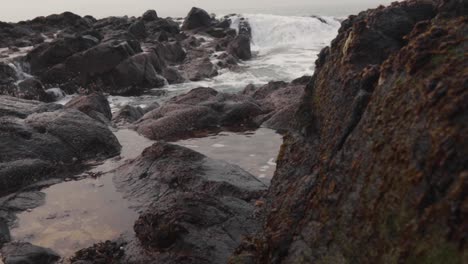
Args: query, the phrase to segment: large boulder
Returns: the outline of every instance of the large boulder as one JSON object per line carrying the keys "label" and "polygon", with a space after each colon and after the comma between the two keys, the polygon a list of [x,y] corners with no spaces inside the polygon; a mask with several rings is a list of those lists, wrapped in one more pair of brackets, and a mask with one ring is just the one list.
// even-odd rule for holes
{"label": "large boulder", "polygon": [[215,65],[211,61],[208,57],[202,57],[200,58],[195,58],[182,65],[182,71],[185,78],[191,81],[199,81],[204,79],[213,77],[219,75]]}
{"label": "large boulder", "polygon": [[164,43],[158,42],[152,47],[151,47],[158,55],[159,57],[164,59],[166,61],[171,64],[179,64],[183,62],[186,57],[186,53],[180,42],[168,42]]}
{"label": "large boulder", "polygon": [[32,74],[38,74],[46,70],[51,67],[64,61],[69,57],[74,54],[88,49],[98,44],[98,40],[91,36],[80,36],[76,37],[68,37],[56,40],[48,43],[44,43],[36,47],[26,55],[26,60],[30,65],[30,69]]}
{"label": "large boulder", "polygon": [[124,236],[122,242],[96,244],[91,248],[79,251],[72,261],[85,260],[95,264],[101,256],[106,256],[108,263],[226,263],[228,258],[243,237],[254,233],[259,227],[255,214],[255,201],[261,197],[267,186],[253,176],[236,166],[208,158],[196,152],[180,146],[163,143],[157,143],[143,151],[140,156],[124,165],[115,172],[115,182],[118,188],[140,213],[139,217],[134,226],[136,238]]}
{"label": "large boulder", "polygon": [[2,151],[0,155],[0,193],[15,188],[46,178],[57,176],[59,171],[67,169],[67,165],[78,164],[82,161],[93,159],[101,159],[116,155],[120,152],[120,144],[108,127],[89,117],[80,111],[72,109],[63,109],[62,105],[40,103],[36,101],[24,100],[6,96],[0,96],[0,147]]}
{"label": "large boulder", "polygon": [[80,96],[73,99],[66,104],[65,107],[66,108],[76,109],[84,113],[94,119],[105,124],[107,124],[112,118],[112,114],[110,106],[108,101],[106,97],[99,93],[93,93],[89,95]]}
{"label": "large boulder", "polygon": [[[41,76],[42,81],[47,84],[58,84],[66,86],[66,84],[74,86],[76,91],[77,87],[84,87],[101,82],[103,77],[107,77],[106,82],[101,89],[106,90],[111,90],[114,85],[111,71],[124,61],[141,51],[140,43],[133,41],[121,41],[115,40],[102,43],[87,50],[73,55],[68,58],[63,62],[54,66],[45,72]],[[127,85],[128,83],[122,84]]]}
{"label": "large boulder", "polygon": [[440,1],[439,9],[430,1],[405,1],[363,12],[344,21],[336,39],[320,54],[314,76],[306,88],[294,121],[298,127],[287,135],[278,158],[278,166],[270,187],[262,232],[242,245],[230,263],[237,263],[247,257],[254,263],[463,263],[467,261],[465,235],[468,176],[466,168],[468,157],[467,61],[464,55],[467,45],[466,34],[468,27],[466,20],[466,1]]}
{"label": "large boulder", "polygon": [[159,88],[165,86],[165,79],[160,75],[165,67],[164,60],[162,60],[153,52],[144,52],[135,55],[122,62],[118,65],[107,75],[103,77],[105,81],[110,84],[109,91],[112,94],[132,95],[142,93],[145,89],[152,88]]}
{"label": "large boulder", "polygon": [[126,105],[120,109],[119,110],[119,111],[115,113],[112,119],[112,121],[116,124],[121,125],[130,124],[140,119],[145,113],[144,109],[138,106],[137,107],[129,105]]}
{"label": "large boulder", "polygon": [[142,19],[145,21],[153,21],[158,19],[158,16],[156,11],[154,10],[148,10],[142,15]]}
{"label": "large boulder", "polygon": [[0,86],[2,85],[6,85],[11,84],[17,81],[18,79],[17,73],[16,72],[14,68],[8,64],[4,62],[0,62]]}
{"label": "large boulder", "polygon": [[145,24],[142,20],[139,20],[130,25],[130,26],[128,29],[128,31],[138,39],[145,39],[147,36],[147,32]]}
{"label": "large boulder", "polygon": [[247,35],[242,34],[237,36],[229,43],[227,50],[228,53],[234,56],[239,59],[244,60],[248,60],[252,58],[251,48],[250,43],[250,39]]}
{"label": "large boulder", "polygon": [[264,113],[264,112],[257,102],[246,96],[220,93],[213,89],[200,87],[192,90],[190,92],[172,98],[165,104],[160,107],[145,114],[141,119],[134,123],[134,127],[138,132],[147,137],[154,140],[176,140],[189,137],[206,135],[207,133],[219,131],[221,127],[238,130],[247,129],[258,126],[254,119]]}
{"label": "large boulder", "polygon": [[31,263],[38,264],[52,264],[56,263],[60,259],[59,255],[50,249],[36,246],[29,243],[18,242],[14,242],[6,245],[0,250],[3,261],[6,264],[27,264]]}
{"label": "large boulder", "polygon": [[212,19],[210,15],[204,10],[196,7],[193,7],[190,11],[186,17],[182,26],[182,30],[191,30],[203,27],[209,27],[212,23]]}

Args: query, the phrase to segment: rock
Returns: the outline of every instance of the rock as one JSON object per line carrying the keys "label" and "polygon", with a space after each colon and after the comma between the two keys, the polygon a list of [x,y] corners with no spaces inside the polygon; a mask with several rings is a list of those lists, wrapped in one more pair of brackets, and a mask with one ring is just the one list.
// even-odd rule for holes
{"label": "rock", "polygon": [[252,58],[250,43],[250,38],[247,36],[242,34],[240,35],[239,35],[231,41],[227,49],[228,53],[242,60],[248,60]]}
{"label": "rock", "polygon": [[153,21],[158,19],[158,16],[156,11],[154,10],[148,10],[142,15],[142,19],[145,21]]}
{"label": "rock", "polygon": [[125,252],[120,259],[120,263],[137,262],[135,263],[225,263],[228,257],[244,235],[248,235],[258,229],[253,212],[255,208],[252,201],[256,200],[266,190],[266,186],[254,177],[237,167],[218,160],[213,160],[189,149],[164,143],[157,143],[143,151],[141,156],[125,165],[117,171],[115,178],[118,188],[128,196],[142,212],[134,227],[137,240],[131,240],[121,247]]}
{"label": "rock", "polygon": [[11,241],[11,237],[8,225],[5,219],[1,218],[0,219],[0,249],[6,243],[10,242]]}
{"label": "rock", "polygon": [[151,48],[157,53],[160,58],[162,58],[171,64],[179,64],[183,62],[186,57],[186,53],[183,48],[180,42],[173,42],[165,43],[157,42],[154,47]]}
{"label": "rock", "polygon": [[169,18],[165,18],[167,19],[159,19],[154,21],[148,22],[145,24],[150,37],[155,34],[160,32],[164,32],[168,34],[170,36],[174,36],[180,33],[180,31],[179,24],[171,19]]}
{"label": "rock", "polygon": [[44,89],[44,88],[41,81],[36,78],[32,77],[34,78],[28,78],[22,81],[17,84],[17,93],[13,94],[9,94],[11,95],[19,98],[31,100],[47,101],[51,101],[51,99]]}
{"label": "rock", "polygon": [[172,67],[168,67],[163,70],[162,75],[167,81],[170,84],[175,84],[182,83],[186,81],[184,77],[182,75],[176,68]]}
{"label": "rock", "polygon": [[114,123],[123,125],[124,124],[130,124],[136,121],[142,117],[145,114],[144,110],[140,107],[136,107],[128,105],[127,105],[123,107],[114,115],[114,116],[112,120]]}
{"label": "rock", "polygon": [[61,257],[50,249],[35,246],[29,243],[19,242],[13,242],[5,245],[0,251],[2,255],[3,261],[6,264],[27,264],[31,263],[38,264],[51,264],[56,263]]}
{"label": "rock", "polygon": [[115,85],[109,88],[111,94],[129,95],[140,94],[146,89],[151,88],[159,88],[165,85],[165,79],[159,74],[165,66],[163,61],[153,52],[143,52],[135,55],[122,62],[113,69],[109,75],[105,77],[105,82]]}
{"label": "rock", "polygon": [[98,243],[89,248],[81,250],[75,253],[70,259],[71,264],[99,264],[116,263],[120,263],[120,260],[123,258],[124,252],[121,244],[114,242],[108,241]]}
{"label": "rock", "polygon": [[59,39],[49,43],[44,43],[36,47],[26,55],[26,61],[30,63],[31,72],[34,74],[39,74],[45,71],[49,68],[64,61],[69,57],[74,54],[88,49],[98,44],[98,40],[85,36],[80,36],[76,37],[68,37],[61,39]]}
{"label": "rock", "polygon": [[0,147],[2,151],[0,155],[0,179],[2,183],[0,191],[12,190],[39,180],[58,176],[60,170],[72,169],[70,165],[79,164],[79,162],[91,159],[101,159],[117,155],[120,151],[120,145],[108,127],[98,122],[79,111],[72,109],[64,109],[59,105],[42,103],[35,101],[24,100],[0,95]]}
{"label": "rock", "polygon": [[218,132],[223,126],[225,129],[246,130],[259,125],[253,120],[258,116],[264,113],[263,109],[252,99],[242,95],[235,95],[220,93],[213,89],[201,87],[191,90],[190,92],[172,98],[164,105],[154,110],[147,113],[139,120],[134,124],[134,128],[141,134],[153,140],[176,140],[184,138],[205,135],[210,132]]}
{"label": "rock", "polygon": [[93,94],[82,96],[76,97],[70,101],[65,105],[65,108],[69,108],[76,109],[84,113],[90,117],[102,123],[107,124],[112,118],[112,114],[110,106],[108,101],[106,97],[99,93],[91,93]]}
{"label": "rock", "polygon": [[184,75],[185,78],[191,81],[198,81],[202,80],[206,78],[210,78],[218,75],[218,72],[216,68],[207,56],[206,58],[202,58],[194,59],[187,63],[183,65],[183,69],[182,71]]}
{"label": "rock", "polygon": [[182,30],[191,30],[196,29],[202,27],[208,27],[212,24],[212,19],[210,15],[204,10],[196,7],[193,7],[190,11],[186,17],[182,26]]}
{"label": "rock", "polygon": [[285,132],[291,130],[293,126],[294,115],[298,110],[301,99],[304,94],[304,89],[306,85],[310,80],[310,76],[304,76],[294,80],[290,83],[280,81],[278,82],[272,82],[258,88],[252,85],[248,85],[241,94],[249,96],[256,100],[257,103],[261,108],[264,114],[255,119],[255,122],[264,126],[281,132]]}
{"label": "rock", "polygon": [[[102,76],[110,73],[120,63],[141,51],[139,44],[136,44],[131,41],[112,41],[108,42],[102,43],[83,52],[77,53],[69,57],[62,63],[54,66],[41,75],[41,79],[44,83],[53,84],[62,84],[70,82],[75,82],[76,86],[86,86],[98,81]],[[109,86],[113,83],[108,83],[105,85]],[[110,88],[104,87],[105,90]]]}
{"label": "rock", "polygon": [[[460,213],[466,201],[468,175],[466,169],[468,144],[466,70],[468,65],[463,52],[466,48],[467,16],[459,15],[464,6],[463,1],[440,1],[437,9],[433,1],[405,1],[363,12],[344,21],[337,37],[321,54],[313,77],[307,86],[293,122],[298,126],[287,134],[278,157],[278,166],[267,196],[266,213],[261,232],[244,243],[234,255],[231,264],[247,255],[253,263],[393,263],[463,263],[466,259],[467,246],[463,235],[467,221]],[[457,5],[453,10],[446,5]]]}
{"label": "rock", "polygon": [[18,78],[15,69],[9,65],[3,62],[0,62],[0,86],[2,85],[6,85],[11,84],[18,80]]}
{"label": "rock", "polygon": [[47,97],[52,101],[58,101],[60,99],[64,98],[66,95],[66,93],[62,90],[59,88],[51,88],[44,91],[47,93]]}
{"label": "rock", "polygon": [[145,24],[142,20],[137,20],[139,21],[132,23],[128,29],[128,31],[138,39],[144,39],[147,37],[147,33],[146,29]]}

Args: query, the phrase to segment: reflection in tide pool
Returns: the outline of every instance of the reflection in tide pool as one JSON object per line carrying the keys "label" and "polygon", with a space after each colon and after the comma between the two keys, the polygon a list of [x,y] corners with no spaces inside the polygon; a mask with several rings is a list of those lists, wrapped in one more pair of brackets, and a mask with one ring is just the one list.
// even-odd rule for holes
{"label": "reflection in tide pool", "polygon": [[176,144],[192,149],[205,155],[211,158],[218,159],[237,165],[267,183],[270,181],[276,168],[276,160],[282,141],[282,137],[274,131],[266,128],[261,128],[255,131],[239,133],[229,132],[224,132],[210,137],[189,139],[176,142]]}
{"label": "reflection in tide pool", "polygon": [[[109,172],[98,178],[88,178],[81,180],[61,183],[42,190],[46,195],[45,204],[28,212],[19,213],[16,227],[11,230],[14,240],[29,242],[39,246],[51,248],[63,256],[68,256],[77,250],[88,247],[97,242],[117,238],[121,233],[132,232],[134,223],[138,216],[130,207],[130,205],[116,189],[113,183],[113,173]],[[136,158],[143,150],[154,142],[140,136],[136,132],[129,130],[120,130],[115,133],[122,146],[121,158],[110,159],[88,172],[93,173],[108,172],[118,167],[124,160]]]}

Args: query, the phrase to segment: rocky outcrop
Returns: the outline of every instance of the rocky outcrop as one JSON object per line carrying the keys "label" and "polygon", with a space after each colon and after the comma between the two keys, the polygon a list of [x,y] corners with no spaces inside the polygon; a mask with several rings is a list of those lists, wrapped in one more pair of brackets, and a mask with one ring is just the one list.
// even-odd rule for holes
{"label": "rocky outcrop", "polygon": [[467,188],[468,110],[467,105],[466,38],[467,26],[466,1],[438,1],[436,6],[433,1],[405,1],[361,13],[344,21],[336,39],[320,53],[315,74],[307,87],[295,119],[295,130],[287,134],[278,158],[278,166],[267,197],[266,214],[262,231],[256,236],[246,240],[231,259],[231,263],[461,263],[467,262],[466,226],[467,222],[466,198]]}
{"label": "rocky outcrop", "polygon": [[86,260],[95,263],[102,256],[110,263],[226,263],[229,256],[245,234],[251,234],[258,229],[258,223],[255,219],[255,201],[266,191],[266,186],[253,176],[239,168],[221,161],[210,159],[196,152],[179,146],[162,143],[157,143],[147,149],[136,159],[127,163],[116,171],[115,181],[120,190],[124,192],[126,198],[131,200],[140,215],[134,226],[136,238],[124,238],[124,243],[103,243],[78,252],[72,261]]}
{"label": "rocky outcrop", "polygon": [[239,35],[230,42],[228,47],[227,52],[232,55],[239,59],[244,60],[248,60],[252,58],[251,48],[250,43],[250,38],[244,34],[240,35]]}
{"label": "rocky outcrop", "polygon": [[112,118],[112,114],[111,109],[109,103],[107,99],[104,95],[97,93],[93,93],[89,95],[81,96],[77,97],[68,102],[65,106],[65,108],[76,109],[84,113],[90,117],[102,123],[107,124]]}
{"label": "rocky outcrop", "polygon": [[193,7],[190,11],[185,19],[183,24],[182,27],[183,30],[191,30],[199,28],[207,27],[211,26],[212,22],[212,18],[211,17],[205,10],[195,7]]}
{"label": "rocky outcrop", "polygon": [[61,170],[65,170],[71,165],[76,165],[85,160],[106,158],[116,155],[120,152],[120,144],[112,133],[107,127],[77,110],[71,109],[63,109],[62,105],[47,104],[4,96],[0,96],[0,146],[2,150],[0,154],[0,193],[13,189],[35,182],[41,179],[59,176]]}
{"label": "rocky outcrop", "polygon": [[255,117],[263,113],[261,107],[253,100],[246,96],[220,93],[213,89],[200,87],[192,90],[189,93],[174,97],[162,106],[146,114],[134,124],[135,129],[143,135],[151,139],[158,140],[175,140],[188,137],[204,135],[210,132],[217,132],[222,126],[226,129],[243,130],[258,126],[254,121]]}
{"label": "rocky outcrop", "polygon": [[49,249],[36,246],[29,243],[16,242],[8,244],[1,248],[0,252],[2,256],[3,262],[6,264],[20,264],[24,263],[45,264],[52,264],[56,263],[61,258],[56,253]]}

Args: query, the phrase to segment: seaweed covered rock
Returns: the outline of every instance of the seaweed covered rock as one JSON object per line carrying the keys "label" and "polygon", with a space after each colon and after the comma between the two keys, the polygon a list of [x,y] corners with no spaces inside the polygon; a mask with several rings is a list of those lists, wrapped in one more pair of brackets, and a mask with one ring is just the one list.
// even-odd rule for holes
{"label": "seaweed covered rock", "polygon": [[244,235],[253,234],[259,227],[254,214],[255,209],[254,202],[262,196],[267,186],[251,175],[238,167],[221,161],[208,158],[201,154],[180,146],[163,143],[155,143],[134,160],[127,163],[116,171],[115,180],[118,187],[141,214],[133,227],[138,240],[129,239],[123,247],[125,254],[117,263],[226,263],[227,259]]}
{"label": "seaweed covered rock", "polygon": [[464,1],[439,1],[439,7],[432,1],[405,1],[361,13],[344,21],[337,37],[318,57],[316,71],[306,90],[295,119],[296,131],[288,133],[278,158],[278,166],[269,191],[263,231],[256,236],[246,240],[231,259],[231,263],[247,260],[252,263],[464,263],[468,260],[466,238],[467,212],[466,208],[468,149],[468,131],[466,37],[468,26]]}

